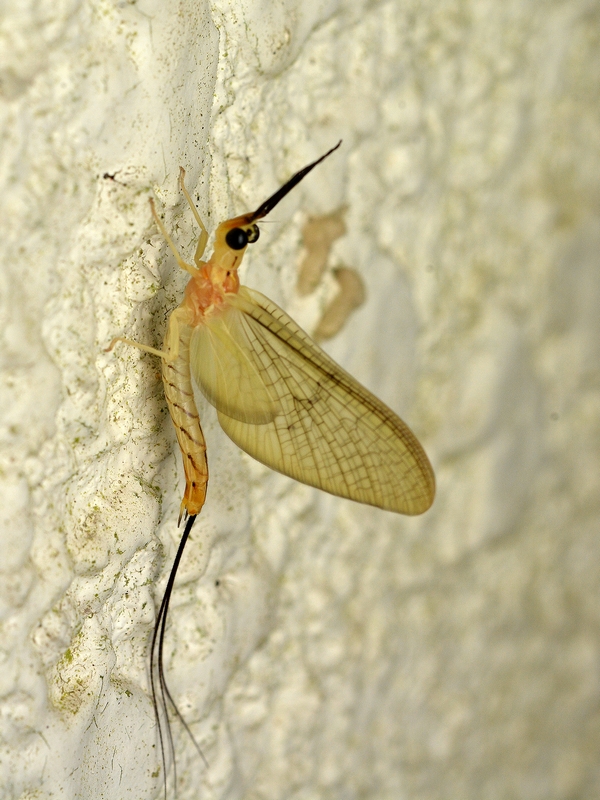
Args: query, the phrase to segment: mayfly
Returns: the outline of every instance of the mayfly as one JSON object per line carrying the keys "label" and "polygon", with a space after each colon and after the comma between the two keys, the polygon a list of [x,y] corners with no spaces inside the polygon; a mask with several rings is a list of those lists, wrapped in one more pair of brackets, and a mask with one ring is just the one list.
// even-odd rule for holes
{"label": "mayfly", "polygon": [[119,340],[161,358],[165,395],[182,454],[186,484],[180,512],[186,523],[157,616],[151,646],[151,686],[165,768],[164,744],[161,717],[166,720],[170,750],[173,746],[168,721],[169,704],[188,730],[169,691],[164,674],[163,650],[169,604],[178,567],[194,522],[204,503],[208,479],[206,446],[194,400],[191,376],[209,402],[216,408],[221,428],[241,449],[274,470],[335,495],[407,515],[422,514],[433,504],[436,483],[429,460],[415,436],[398,416],[333,361],[282,309],[260,293],[240,284],[238,272],[247,246],[259,240],[257,224],[315,167],[339,147],[342,142],[298,172],[254,211],[222,222],[216,230],[213,255],[206,262],[202,259],[209,235],[185,186],[185,171],[180,167],[179,185],[201,230],[193,265],[183,260],[150,200],[152,215],[180,267],[191,275],[181,304],[170,316],[162,351],[122,337],[114,339],[108,350]]}

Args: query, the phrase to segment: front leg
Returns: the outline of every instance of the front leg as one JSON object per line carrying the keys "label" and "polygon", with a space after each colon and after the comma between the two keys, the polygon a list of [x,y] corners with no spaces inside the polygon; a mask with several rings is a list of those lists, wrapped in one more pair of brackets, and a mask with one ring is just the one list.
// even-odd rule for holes
{"label": "front leg", "polygon": [[187,263],[181,256],[157,213],[153,199],[151,197],[149,200],[152,215],[158,227],[175,257],[180,268],[194,276],[198,273],[197,267]]}
{"label": "front leg", "polygon": [[194,262],[199,269],[203,266],[204,262],[201,261],[203,255],[205,250],[209,235],[207,230],[199,215],[194,203],[185,186],[185,171],[183,167],[180,167],[180,171],[179,180],[181,189],[188,203],[201,230],[199,239],[194,258]]}

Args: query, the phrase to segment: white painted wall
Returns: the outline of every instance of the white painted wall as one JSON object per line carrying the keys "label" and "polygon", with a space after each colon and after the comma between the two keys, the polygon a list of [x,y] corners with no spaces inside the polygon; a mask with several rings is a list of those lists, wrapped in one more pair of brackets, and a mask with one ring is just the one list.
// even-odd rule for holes
{"label": "white painted wall", "polygon": [[115,334],[160,344],[168,312],[178,303],[185,282],[152,225],[147,198],[155,194],[184,253],[193,253],[195,230],[176,187],[177,167],[183,164],[208,227],[257,205],[293,172],[343,137],[344,145],[276,210],[244,267],[244,281],[268,294],[310,329],[334,284],[331,278],[309,299],[299,300],[294,287],[304,218],[347,205],[347,235],[336,242],[330,266],[344,262],[362,273],[369,300],[329,346],[330,353],[409,421],[430,454],[440,483],[436,504],[423,518],[407,519],[334,499],[256,466],[221,434],[212,409],[201,403],[211,469],[209,498],[182,565],[169,631],[168,672],[175,695],[211,766],[206,770],[181,729],[175,726],[180,798],[267,800],[598,797],[599,776],[600,384],[600,241],[599,8],[592,0],[389,0],[160,1],[8,0],[0,28],[1,145],[1,407],[1,798],[139,798],[160,797],[162,782],[147,676],[147,643],[176,542],[182,477],[155,360],[125,347],[101,352]]}

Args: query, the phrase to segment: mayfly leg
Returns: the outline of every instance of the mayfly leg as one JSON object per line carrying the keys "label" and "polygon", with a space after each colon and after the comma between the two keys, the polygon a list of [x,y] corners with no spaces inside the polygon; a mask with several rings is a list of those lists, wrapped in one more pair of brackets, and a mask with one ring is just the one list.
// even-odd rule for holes
{"label": "mayfly leg", "polygon": [[118,341],[131,346],[132,346],[142,351],[159,357],[166,360],[170,360],[170,354],[164,351],[140,343],[125,337],[115,337],[104,351],[105,352],[111,352]]}
{"label": "mayfly leg", "polygon": [[179,354],[180,343],[178,327],[173,313],[171,315],[165,338],[165,348],[160,350],[125,337],[114,337],[104,352],[111,352],[117,342],[121,342],[134,347],[142,351],[158,357],[167,363],[172,363],[178,360]]}
{"label": "mayfly leg", "polygon": [[188,263],[181,257],[172,239],[166,229],[155,208],[154,200],[150,197],[149,202],[152,215],[160,231],[177,261],[179,267],[193,276],[197,275],[198,270],[195,266]]}
{"label": "mayfly leg", "polygon": [[207,230],[188,191],[185,185],[185,171],[183,167],[180,167],[179,180],[180,187],[191,209],[195,219],[201,231],[194,257],[194,262],[199,269],[204,264],[201,260],[205,250],[209,235]]}

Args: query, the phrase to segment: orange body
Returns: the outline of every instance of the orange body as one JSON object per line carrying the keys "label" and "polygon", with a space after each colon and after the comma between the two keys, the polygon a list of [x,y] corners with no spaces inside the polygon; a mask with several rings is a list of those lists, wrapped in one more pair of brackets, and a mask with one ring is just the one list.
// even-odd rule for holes
{"label": "orange body", "polygon": [[171,359],[163,359],[163,380],[166,399],[182,455],[186,484],[180,516],[194,516],[199,513],[205,501],[208,478],[208,468],[205,443],[194,399],[190,370],[189,345],[193,329],[217,312],[226,302],[227,296],[239,292],[240,283],[237,271],[241,263],[245,249],[234,250],[227,244],[225,237],[230,230],[255,227],[248,223],[248,214],[220,224],[216,232],[214,251],[207,263],[197,260],[195,267],[189,264],[185,265],[191,276],[185,289],[182,303],[171,315],[165,339],[164,351],[171,354]]}

